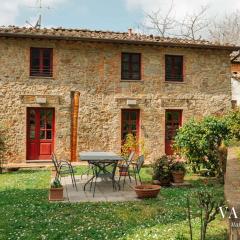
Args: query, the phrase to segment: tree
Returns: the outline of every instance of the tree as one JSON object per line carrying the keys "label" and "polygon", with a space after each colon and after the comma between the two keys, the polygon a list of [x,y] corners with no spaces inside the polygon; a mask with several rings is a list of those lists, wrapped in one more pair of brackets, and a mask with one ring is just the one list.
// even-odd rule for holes
{"label": "tree", "polygon": [[146,14],[147,23],[143,24],[143,28],[147,28],[146,29],[151,31],[152,32],[156,32],[159,36],[164,37],[171,35],[172,35],[172,32],[176,24],[176,20],[174,19],[173,10],[174,8],[173,1],[172,1],[170,6],[166,13],[167,14],[163,14],[161,10],[162,9],[159,9],[150,13],[146,13],[145,16]]}
{"label": "tree", "polygon": [[[220,207],[224,205],[224,201],[223,200],[219,201],[216,201],[216,199],[214,195],[206,189],[202,189],[204,190],[199,191],[194,194],[194,196],[197,200],[197,206],[200,211],[200,223],[201,221],[200,230],[200,240],[205,240],[206,238],[207,228],[209,224],[210,223],[215,220],[215,219],[217,215],[220,211]],[[190,239],[193,240],[192,223],[191,209],[190,202],[190,196],[187,196],[187,211],[188,219],[190,234]]]}
{"label": "tree", "polygon": [[202,32],[207,29],[209,25],[209,21],[206,17],[205,15],[208,9],[208,6],[201,6],[200,10],[194,13],[186,15],[182,22],[180,22],[181,28],[181,36],[192,40],[198,40],[202,38]]}
{"label": "tree", "polygon": [[210,38],[213,41],[223,44],[229,43],[234,44],[240,44],[240,11],[238,10],[230,14],[226,14],[221,20],[215,20],[211,28],[209,28]]}
{"label": "tree", "polygon": [[172,0],[170,7],[164,15],[162,11],[163,10],[159,9],[157,11],[145,14],[148,24],[143,24],[143,28],[150,30],[151,32],[155,32],[162,37],[171,36],[188,38],[189,39],[196,40],[201,38],[201,34],[205,29],[207,32],[207,27],[209,26],[209,22],[205,15],[208,9],[208,6],[202,6],[199,11],[191,14],[187,14],[182,21],[175,19],[174,10],[174,5]]}

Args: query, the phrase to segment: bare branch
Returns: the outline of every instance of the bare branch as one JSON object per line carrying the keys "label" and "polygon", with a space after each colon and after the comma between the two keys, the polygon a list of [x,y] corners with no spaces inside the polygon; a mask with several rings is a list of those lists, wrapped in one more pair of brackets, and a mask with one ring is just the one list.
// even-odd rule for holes
{"label": "bare branch", "polygon": [[209,22],[205,16],[206,13],[209,7],[207,6],[202,6],[200,10],[198,12],[190,14],[191,15],[186,15],[182,23],[181,24],[181,35],[186,38],[188,38],[194,40],[201,39],[201,34],[203,30],[207,29],[208,25],[209,27]]}
{"label": "bare branch", "polygon": [[219,22],[215,20],[213,24],[213,27],[209,29],[211,40],[224,44],[228,43],[235,44],[240,44],[240,12],[239,10],[237,11],[225,16],[222,21]]}
{"label": "bare branch", "polygon": [[161,9],[159,9],[156,11],[151,13],[147,13],[145,14],[147,19],[150,22],[143,25],[145,25],[145,28],[149,29],[151,31],[155,31],[156,33],[162,37],[166,37],[166,36],[170,35],[170,30],[173,30],[176,24],[176,19],[175,21],[173,13],[174,7],[173,0],[172,0],[171,4],[166,14],[164,15],[162,14]]}

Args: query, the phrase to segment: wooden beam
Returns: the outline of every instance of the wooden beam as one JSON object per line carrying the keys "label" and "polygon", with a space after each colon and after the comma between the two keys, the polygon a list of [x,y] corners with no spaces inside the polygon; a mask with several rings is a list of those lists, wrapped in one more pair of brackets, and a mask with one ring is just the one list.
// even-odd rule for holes
{"label": "wooden beam", "polygon": [[79,108],[79,104],[80,92],[75,91],[75,92],[72,93],[72,115],[71,113],[72,118],[71,139],[71,162],[76,162],[77,160],[77,146],[78,128],[78,120]]}

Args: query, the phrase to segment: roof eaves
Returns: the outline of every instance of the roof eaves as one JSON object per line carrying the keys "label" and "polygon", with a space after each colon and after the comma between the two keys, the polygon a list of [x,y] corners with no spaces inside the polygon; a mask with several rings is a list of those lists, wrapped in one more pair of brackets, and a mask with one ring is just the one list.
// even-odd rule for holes
{"label": "roof eaves", "polygon": [[229,45],[229,46],[224,45],[198,44],[189,43],[173,42],[159,42],[155,41],[137,40],[122,39],[100,38],[89,38],[87,37],[69,36],[45,35],[39,34],[12,33],[4,32],[5,33],[0,32],[0,37],[17,38],[21,38],[42,39],[57,40],[76,41],[97,42],[114,43],[129,44],[152,45],[170,47],[194,48],[213,49],[236,51],[240,50],[240,46],[233,46]]}

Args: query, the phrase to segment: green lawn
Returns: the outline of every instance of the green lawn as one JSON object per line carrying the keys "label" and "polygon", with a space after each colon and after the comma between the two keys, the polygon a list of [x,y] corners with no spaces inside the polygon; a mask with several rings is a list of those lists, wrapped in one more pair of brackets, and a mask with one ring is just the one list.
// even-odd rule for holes
{"label": "green lawn", "polygon": [[[64,239],[68,240],[73,239],[99,239],[97,240],[107,239],[114,240],[133,239],[142,240],[154,239],[167,240],[176,239],[177,234],[183,234],[188,237],[188,225],[186,219],[186,196],[203,187],[203,181],[195,176],[187,176],[194,186],[192,189],[178,189],[166,188],[162,189],[159,198],[154,200],[146,200],[139,202],[115,203],[48,203],[48,190],[50,178],[50,171],[25,171],[11,172],[0,175],[0,240],[14,239],[12,240],[20,239],[29,240],[44,239],[48,240],[55,239],[59,240]],[[225,240],[226,223],[218,215],[218,219],[211,224],[208,233],[208,239],[217,240]],[[207,188],[212,191],[220,198],[223,196],[223,186],[215,183],[209,182]],[[196,216],[193,221],[194,233],[194,239],[199,240],[199,220]],[[145,180],[149,180],[149,169],[144,168],[142,173]]]}

